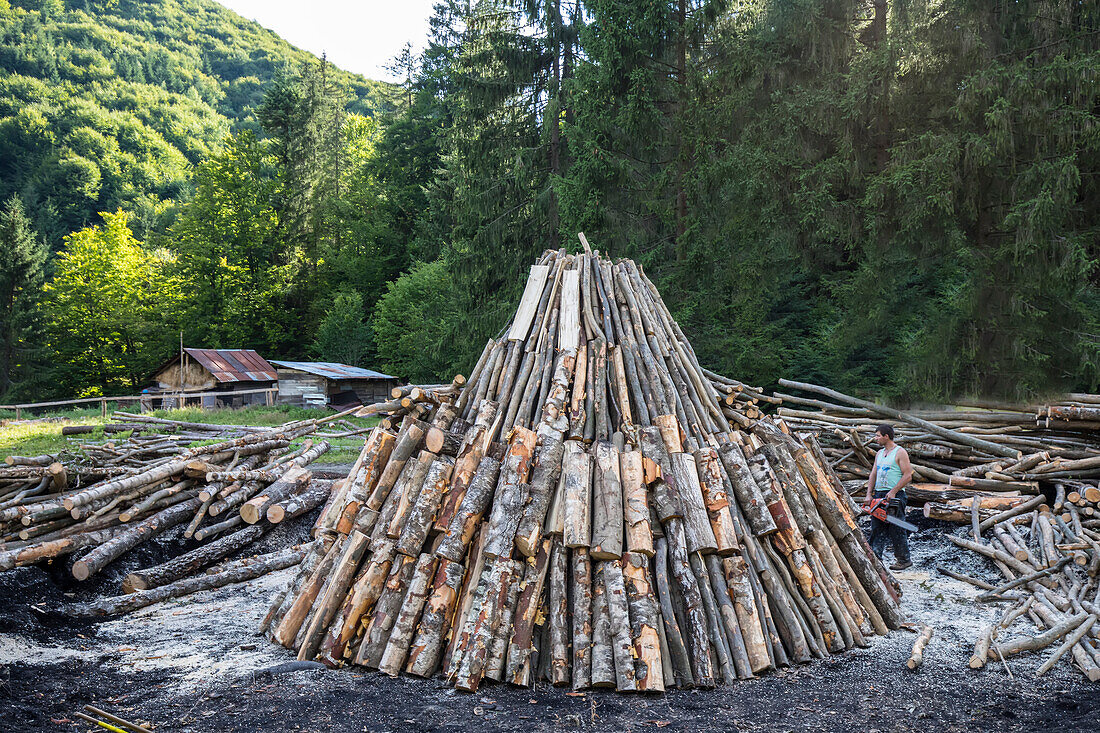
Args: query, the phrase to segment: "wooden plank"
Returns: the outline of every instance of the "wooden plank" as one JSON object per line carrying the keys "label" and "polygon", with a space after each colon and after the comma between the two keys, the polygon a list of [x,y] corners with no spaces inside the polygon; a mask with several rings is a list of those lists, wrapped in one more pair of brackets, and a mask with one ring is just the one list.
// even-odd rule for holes
{"label": "wooden plank", "polygon": [[509,340],[520,341],[525,339],[533,321],[550,269],[548,265],[533,265],[530,270],[530,274],[511,329],[509,335]]}
{"label": "wooden plank", "polygon": [[563,273],[559,318],[558,349],[566,352],[575,350],[579,347],[581,333],[580,318],[580,275],[579,270],[568,270]]}

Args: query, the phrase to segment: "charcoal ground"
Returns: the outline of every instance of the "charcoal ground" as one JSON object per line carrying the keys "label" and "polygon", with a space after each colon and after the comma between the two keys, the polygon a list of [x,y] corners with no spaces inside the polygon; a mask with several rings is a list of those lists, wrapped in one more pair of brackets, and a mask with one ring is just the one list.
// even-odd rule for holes
{"label": "charcoal ground", "polygon": [[[541,684],[530,690],[487,682],[477,694],[456,693],[440,679],[391,678],[363,670],[294,669],[292,654],[253,633],[270,595],[291,571],[151,607],[122,619],[73,625],[52,612],[60,605],[114,589],[125,572],[169,556],[168,548],[153,544],[117,563],[92,584],[74,588],[57,569],[25,568],[0,576],[0,731],[92,730],[72,715],[89,703],[164,731],[232,731],[595,730],[795,731],[800,730],[1097,730],[1100,725],[1100,694],[1065,662],[1040,680],[1033,677],[1042,655],[1013,659],[1010,676],[1000,664],[975,672],[966,666],[977,628],[1004,610],[973,604],[974,589],[935,573],[937,564],[993,579],[992,567],[949,544],[944,536],[953,526],[922,520],[913,544],[916,565],[899,576],[905,591],[904,606],[911,621],[936,626],[936,635],[926,651],[924,670],[914,674],[903,668],[915,635],[902,630],[872,641],[871,647],[712,691],[672,691],[661,696],[620,695],[606,690],[579,694]],[[258,551],[305,539],[308,519],[268,534]]]}

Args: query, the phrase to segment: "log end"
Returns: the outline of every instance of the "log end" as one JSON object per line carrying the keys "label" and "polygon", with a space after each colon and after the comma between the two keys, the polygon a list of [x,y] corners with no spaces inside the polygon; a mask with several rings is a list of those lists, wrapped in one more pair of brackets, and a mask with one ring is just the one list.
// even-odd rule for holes
{"label": "log end", "polygon": [[75,579],[79,581],[85,581],[91,574],[89,566],[83,561],[77,561],[72,568],[72,574]]}
{"label": "log end", "polygon": [[286,515],[286,511],[284,507],[278,504],[275,504],[267,509],[266,516],[267,519],[270,523],[275,524],[282,522]]}
{"label": "log end", "polygon": [[132,572],[126,576],[122,582],[121,587],[122,593],[127,594],[133,593],[137,591],[147,589],[147,584],[141,576]]}

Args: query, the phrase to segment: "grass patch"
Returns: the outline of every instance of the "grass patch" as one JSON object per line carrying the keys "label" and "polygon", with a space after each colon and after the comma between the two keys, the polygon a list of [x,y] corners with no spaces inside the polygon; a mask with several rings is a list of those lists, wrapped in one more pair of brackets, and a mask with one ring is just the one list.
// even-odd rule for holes
{"label": "grass patch", "polygon": [[[106,438],[102,428],[103,424],[122,422],[123,418],[109,416],[105,419],[98,408],[59,411],[36,416],[36,418],[51,418],[49,422],[21,422],[0,426],[0,456],[54,454],[67,450],[80,443],[91,441],[100,442]],[[296,407],[283,405],[279,406],[251,406],[234,409],[204,410],[192,407],[176,410],[157,410],[147,414],[172,420],[221,425],[247,425],[271,427],[294,421],[322,417],[330,413]],[[362,447],[366,435],[358,435],[345,438],[328,439],[332,447],[321,460],[332,463],[354,462]],[[61,434],[62,427],[69,424],[92,425],[98,427],[93,433],[67,437]],[[348,422],[359,427],[371,427],[379,422],[379,417],[362,418],[347,418]],[[125,432],[110,434],[109,439],[124,441],[131,434]],[[0,411],[0,420],[14,420],[14,411]],[[343,432],[343,426],[321,426],[325,432]]]}

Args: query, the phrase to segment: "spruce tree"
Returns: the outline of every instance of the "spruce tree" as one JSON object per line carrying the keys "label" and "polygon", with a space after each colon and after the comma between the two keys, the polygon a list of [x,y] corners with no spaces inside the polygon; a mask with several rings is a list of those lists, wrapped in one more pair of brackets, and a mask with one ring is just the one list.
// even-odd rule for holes
{"label": "spruce tree", "polygon": [[8,395],[26,386],[33,376],[36,356],[39,349],[38,307],[47,253],[46,244],[33,230],[19,198],[13,195],[0,211],[0,395]]}

